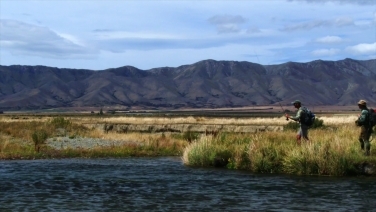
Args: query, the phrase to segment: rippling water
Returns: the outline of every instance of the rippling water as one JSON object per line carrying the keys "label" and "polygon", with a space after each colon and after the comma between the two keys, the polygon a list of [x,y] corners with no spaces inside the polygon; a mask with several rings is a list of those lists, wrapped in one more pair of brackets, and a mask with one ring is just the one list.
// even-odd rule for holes
{"label": "rippling water", "polygon": [[376,210],[376,179],[367,177],[347,178],[319,177],[303,177],[280,175],[261,175],[245,172],[215,169],[190,168],[183,165],[179,158],[130,158],[128,159],[72,159],[21,161],[0,161],[0,211],[178,211],[315,211],[367,211]]}

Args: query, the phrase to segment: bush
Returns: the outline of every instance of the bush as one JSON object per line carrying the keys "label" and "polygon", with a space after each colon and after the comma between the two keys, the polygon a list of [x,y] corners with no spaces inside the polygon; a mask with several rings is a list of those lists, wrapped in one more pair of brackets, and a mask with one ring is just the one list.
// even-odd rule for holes
{"label": "bush", "polygon": [[[285,125],[284,126],[284,130],[297,130],[299,127],[299,123],[294,121],[291,121]],[[324,121],[318,118],[316,118],[314,122],[310,128],[311,129],[323,128],[325,127],[324,125]]]}
{"label": "bush", "polygon": [[45,142],[48,137],[48,135],[46,131],[42,130],[37,130],[39,131],[34,131],[31,136],[34,143],[35,151],[39,153],[40,149],[41,146],[44,145]]}
{"label": "bush", "polygon": [[52,123],[50,124],[56,128],[62,128],[66,129],[71,125],[71,121],[69,120],[67,120],[62,117],[56,117],[52,119],[50,123]]}
{"label": "bush", "polygon": [[227,148],[227,146],[222,144],[218,144],[217,139],[206,137],[202,137],[196,142],[189,144],[186,148],[186,150],[183,155],[183,160],[187,164],[191,166],[202,166],[226,167],[232,154],[231,150]]}
{"label": "bush", "polygon": [[199,135],[199,133],[190,131],[186,131],[183,135],[183,138],[189,142],[191,142],[198,139]]}
{"label": "bush", "polygon": [[320,128],[324,127],[324,121],[318,118],[317,117],[311,127],[312,128]]}

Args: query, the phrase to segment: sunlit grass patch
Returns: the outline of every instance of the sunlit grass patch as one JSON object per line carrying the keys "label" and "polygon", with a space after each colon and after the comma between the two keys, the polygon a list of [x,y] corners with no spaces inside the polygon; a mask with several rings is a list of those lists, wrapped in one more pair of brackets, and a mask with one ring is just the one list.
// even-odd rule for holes
{"label": "sunlit grass patch", "polygon": [[299,175],[320,175],[341,176],[355,174],[357,173],[357,165],[367,161],[371,162],[375,160],[375,153],[372,153],[370,157],[366,157],[360,149],[357,137],[359,129],[347,124],[333,128],[327,128],[311,130],[310,135],[311,141],[307,142],[303,141],[301,146],[296,145],[295,136],[295,132],[270,132],[251,134],[240,134],[236,136],[229,136],[223,140],[211,137],[205,137],[190,145],[184,150],[183,161],[186,165],[199,166],[213,166],[213,155],[220,155],[221,152],[226,151],[224,159],[228,160],[226,164],[226,168],[249,170],[256,173],[283,173]]}

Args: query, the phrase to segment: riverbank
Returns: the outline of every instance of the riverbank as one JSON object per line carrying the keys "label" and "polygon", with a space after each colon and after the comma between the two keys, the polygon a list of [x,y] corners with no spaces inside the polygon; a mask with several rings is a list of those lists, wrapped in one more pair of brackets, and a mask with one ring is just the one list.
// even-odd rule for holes
{"label": "riverbank", "polygon": [[295,138],[296,131],[260,133],[245,136],[240,134],[230,135],[223,134],[217,137],[203,137],[196,142],[188,145],[185,149],[183,156],[183,161],[185,165],[197,167],[206,167],[211,166],[224,167],[228,169],[247,170],[256,173],[278,173],[298,175],[342,176],[369,175],[376,176],[376,147],[371,145],[371,156],[365,156],[358,141],[359,128],[351,124],[341,124],[343,125],[313,129],[309,131],[310,142],[302,141],[302,145],[297,145]]}
{"label": "riverbank", "polygon": [[[324,175],[337,176],[360,175],[375,175],[376,151],[371,148],[371,156],[365,157],[360,149],[358,138],[359,129],[354,126],[353,121],[356,115],[331,115],[322,117],[318,119],[324,122],[316,128],[310,130],[311,142],[297,146],[295,139],[297,126],[281,117],[255,118],[222,118],[188,117],[171,118],[161,117],[114,117],[100,116],[80,117],[46,116],[40,117],[34,116],[19,118],[0,116],[0,159],[6,160],[17,159],[74,158],[110,158],[156,156],[178,156],[182,158],[185,165],[199,167],[224,167],[228,169],[246,170],[256,173],[284,173],[298,175]],[[132,130],[121,130],[122,126],[133,126]],[[176,130],[156,130],[158,127]]]}

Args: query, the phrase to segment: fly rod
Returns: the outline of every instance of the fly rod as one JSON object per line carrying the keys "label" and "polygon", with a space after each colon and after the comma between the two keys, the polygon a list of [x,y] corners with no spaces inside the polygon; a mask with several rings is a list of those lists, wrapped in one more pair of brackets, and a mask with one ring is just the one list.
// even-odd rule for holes
{"label": "fly rod", "polygon": [[[284,113],[285,112],[284,108],[282,106],[280,102],[279,104],[282,109]],[[289,119],[287,116],[286,118],[287,122]]]}

